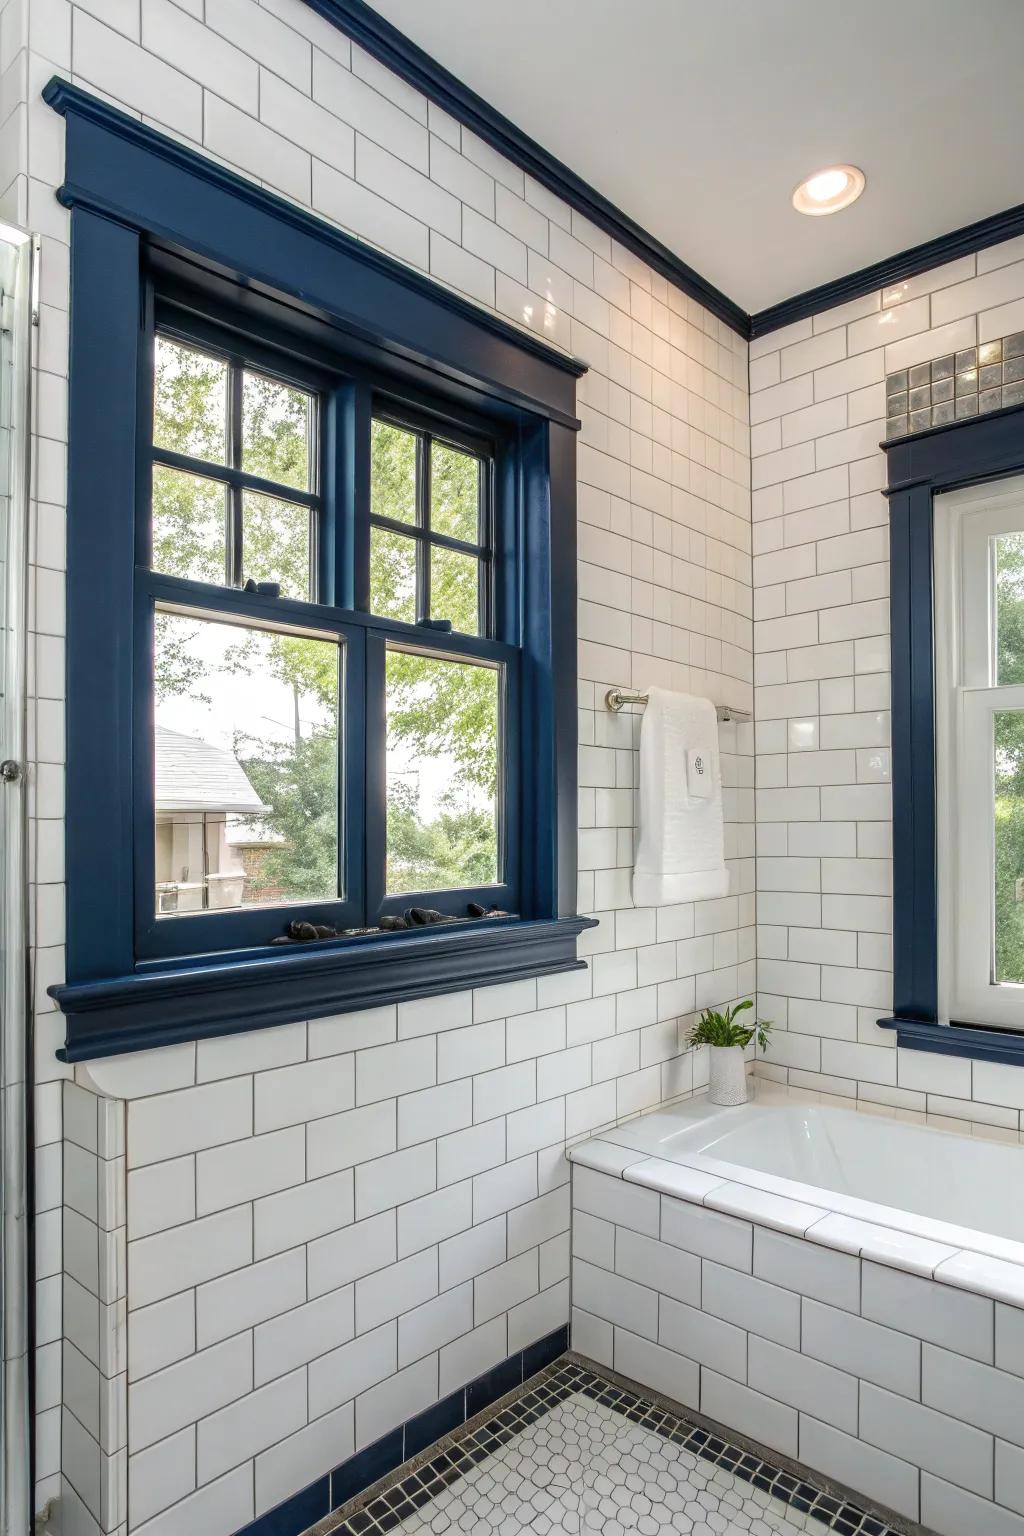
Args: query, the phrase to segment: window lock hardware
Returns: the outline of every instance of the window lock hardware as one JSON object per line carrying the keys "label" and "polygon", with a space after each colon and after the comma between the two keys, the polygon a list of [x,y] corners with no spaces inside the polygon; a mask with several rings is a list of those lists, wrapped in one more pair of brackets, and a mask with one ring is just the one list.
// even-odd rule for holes
{"label": "window lock hardware", "polygon": [[280,583],[275,581],[258,581],[248,578],[241,589],[246,592],[274,598],[280,597],[281,593]]}
{"label": "window lock hardware", "polygon": [[5,759],[0,764],[0,780],[6,783],[16,783],[22,780],[24,773],[23,764],[11,759]]}
{"label": "window lock hardware", "polygon": [[447,634],[452,632],[453,625],[451,620],[445,619],[424,618],[417,620],[417,627],[428,629],[438,632]]}

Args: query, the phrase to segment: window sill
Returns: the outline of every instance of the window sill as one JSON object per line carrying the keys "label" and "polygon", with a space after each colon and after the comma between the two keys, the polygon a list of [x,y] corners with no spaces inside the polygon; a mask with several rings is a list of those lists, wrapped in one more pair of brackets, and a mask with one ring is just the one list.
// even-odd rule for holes
{"label": "window sill", "polygon": [[959,1024],[944,1025],[934,1021],[889,1017],[877,1019],[879,1027],[896,1030],[896,1044],[902,1048],[1024,1066],[1024,1032],[1018,1034],[1014,1031]]}
{"label": "window sill", "polygon": [[583,968],[576,954],[577,935],[597,922],[583,916],[556,919],[503,921],[492,919],[473,926],[443,927],[422,932],[309,945],[288,953],[249,959],[222,960],[93,981],[53,986],[50,992],[67,1019],[66,1045],[57,1055],[64,1061],[75,1062],[397,1003],[429,996]]}

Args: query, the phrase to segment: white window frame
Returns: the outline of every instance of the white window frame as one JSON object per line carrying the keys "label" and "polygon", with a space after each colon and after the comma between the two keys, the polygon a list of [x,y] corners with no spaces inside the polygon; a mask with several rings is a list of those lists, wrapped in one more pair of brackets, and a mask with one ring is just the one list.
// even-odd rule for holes
{"label": "white window frame", "polygon": [[995,686],[995,537],[1024,529],[1024,475],[937,495],[934,499],[934,623],[936,763],[936,870],[938,909],[938,1004],[940,1021],[991,1025],[1024,1031],[1024,985],[994,982],[995,894],[994,867],[994,714],[1002,709],[1024,709],[1024,686]]}

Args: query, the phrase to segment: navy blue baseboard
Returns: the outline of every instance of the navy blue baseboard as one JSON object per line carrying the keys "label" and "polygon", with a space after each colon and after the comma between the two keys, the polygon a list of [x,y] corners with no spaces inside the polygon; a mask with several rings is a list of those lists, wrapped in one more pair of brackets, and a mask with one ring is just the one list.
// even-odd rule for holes
{"label": "navy blue baseboard", "polygon": [[566,1353],[568,1346],[568,1324],[511,1356],[359,1452],[280,1505],[262,1515],[238,1532],[236,1536],[297,1536],[420,1453]]}

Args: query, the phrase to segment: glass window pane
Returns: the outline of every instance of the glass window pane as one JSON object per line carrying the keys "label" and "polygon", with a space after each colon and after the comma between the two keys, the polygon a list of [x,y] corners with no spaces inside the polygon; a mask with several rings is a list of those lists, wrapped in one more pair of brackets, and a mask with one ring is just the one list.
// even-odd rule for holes
{"label": "glass window pane", "polygon": [[1024,983],[1024,710],[1002,710],[994,714],[995,761],[994,767],[995,807],[995,981]]}
{"label": "glass window pane", "polygon": [[222,483],[154,464],[152,492],[152,569],[169,575],[224,585],[226,580],[226,486]]}
{"label": "glass window pane", "polygon": [[247,490],[243,495],[242,580],[278,581],[283,596],[303,600],[310,598],[310,513],[308,508],[285,502]]}
{"label": "glass window pane", "polygon": [[496,882],[499,873],[497,783],[499,743],[499,672],[494,668],[389,649],[387,659],[387,893],[393,894],[480,886]]}
{"label": "glass window pane", "polygon": [[996,562],[996,682],[1001,685],[1024,683],[1024,532],[1015,532],[995,538]]}
{"label": "glass window pane", "polygon": [[453,629],[461,633],[479,634],[478,597],[478,562],[476,558],[442,546],[431,546],[431,581],[430,606],[432,619],[450,619]]}
{"label": "glass window pane", "polygon": [[158,611],[155,640],[156,914],[333,899],[339,892],[338,751],[339,647],[332,642]]}
{"label": "glass window pane", "polygon": [[312,397],[307,393],[256,372],[246,370],[243,375],[242,428],[242,469],[248,473],[302,490],[312,490],[310,446],[313,408]]}
{"label": "glass window pane", "polygon": [[371,511],[373,515],[411,523],[416,523],[417,438],[414,433],[375,419],[371,425]]}
{"label": "glass window pane", "polygon": [[222,360],[158,335],[155,346],[154,442],[157,447],[219,463],[225,462],[227,394],[227,364]]}
{"label": "glass window pane", "polygon": [[416,575],[417,541],[394,531],[376,526],[371,526],[370,572],[371,586],[370,609],[376,615],[409,623],[416,623]]}
{"label": "glass window pane", "polygon": [[430,521],[432,530],[475,544],[479,542],[479,493],[482,462],[477,458],[434,441],[431,446],[431,498]]}

